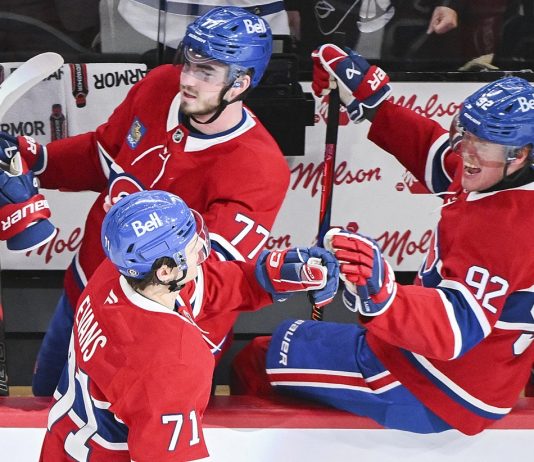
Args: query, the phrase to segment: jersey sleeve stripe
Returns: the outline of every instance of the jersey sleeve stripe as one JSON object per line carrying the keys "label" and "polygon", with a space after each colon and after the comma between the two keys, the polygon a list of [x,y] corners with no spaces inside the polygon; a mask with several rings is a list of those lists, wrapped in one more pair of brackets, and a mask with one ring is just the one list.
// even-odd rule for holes
{"label": "jersey sleeve stripe", "polygon": [[221,260],[230,261],[245,261],[245,259],[241,253],[228,241],[222,236],[216,233],[210,232],[209,234],[213,250],[218,254]]}
{"label": "jersey sleeve stripe", "polygon": [[73,264],[74,270],[74,274],[77,280],[81,283],[81,287],[83,288],[87,285],[88,279],[84,272],[79,260],[79,253],[76,253],[73,260],[74,266]]}
{"label": "jersey sleeve stripe", "polygon": [[110,167],[113,163],[114,162],[111,156],[109,155],[100,142],[97,142],[97,147],[99,155],[99,159],[102,170],[103,173],[105,177],[109,179],[110,175]]}
{"label": "jersey sleeve stripe", "polygon": [[406,351],[404,351],[405,355],[417,368],[421,372],[445,393],[464,407],[479,415],[489,419],[499,419],[510,412],[512,408],[504,408],[491,405],[477,398],[466,391],[440,371],[428,360],[424,357],[420,355]]}
{"label": "jersey sleeve stripe", "polygon": [[530,332],[534,333],[534,323],[527,324],[527,323],[508,322],[502,321],[497,321],[495,325],[495,327],[503,330],[512,330],[526,332]]}
{"label": "jersey sleeve stripe", "polygon": [[200,266],[199,264],[198,269],[197,277],[195,279],[195,289],[191,297],[190,302],[192,309],[193,313],[193,317],[196,318],[200,313],[202,308],[204,295],[204,275],[201,264]]}
{"label": "jersey sleeve stripe", "polygon": [[438,289],[449,289],[449,296],[447,297],[455,306],[455,311],[461,308],[469,307],[472,312],[475,316],[482,331],[484,337],[487,337],[491,331],[491,327],[483,309],[468,289],[460,283],[455,281],[445,279],[440,282]]}
{"label": "jersey sleeve stripe", "polygon": [[449,137],[448,132],[437,138],[430,148],[425,168],[425,182],[427,187],[434,193],[438,193],[446,191],[452,181],[452,179],[447,172],[444,164],[445,154],[449,148]]}
{"label": "jersey sleeve stripe", "polygon": [[457,358],[461,354],[462,350],[462,333],[459,325],[455,315],[455,311],[453,305],[447,298],[444,292],[438,289],[438,294],[442,300],[444,308],[448,318],[450,327],[452,331],[454,339],[454,343],[453,354],[450,360]]}

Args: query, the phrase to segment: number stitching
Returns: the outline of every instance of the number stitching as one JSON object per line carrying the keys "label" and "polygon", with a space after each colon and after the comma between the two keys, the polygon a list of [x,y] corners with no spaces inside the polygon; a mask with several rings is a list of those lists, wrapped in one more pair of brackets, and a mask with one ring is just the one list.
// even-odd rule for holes
{"label": "number stitching", "polygon": [[256,225],[254,232],[263,237],[258,244],[247,256],[248,259],[252,259],[263,247],[269,236],[269,232],[266,228],[261,225],[257,224],[250,218],[238,212],[235,217],[235,221],[239,223],[244,223],[245,227],[231,240],[231,244],[235,247],[239,243],[254,229],[254,225]]}
{"label": "number stitching", "polygon": [[[469,268],[465,280],[468,285],[476,289],[475,298],[480,301],[481,300],[481,306],[494,314],[498,312],[497,308],[490,303],[490,299],[504,295],[507,291],[509,287],[508,281],[498,276],[494,276],[490,277],[489,271],[485,268],[474,265]],[[495,290],[487,292],[488,283],[496,284],[500,284],[500,287]]]}

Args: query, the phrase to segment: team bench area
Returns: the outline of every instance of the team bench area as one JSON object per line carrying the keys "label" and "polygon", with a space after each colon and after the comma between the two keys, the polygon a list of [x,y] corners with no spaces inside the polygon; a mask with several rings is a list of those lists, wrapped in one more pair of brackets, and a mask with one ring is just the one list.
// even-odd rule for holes
{"label": "team bench area", "polygon": [[[469,437],[453,431],[432,435],[419,435],[384,429],[369,419],[302,401],[281,397],[267,399],[244,396],[213,396],[204,418],[205,434],[212,461],[221,462],[270,462],[361,461],[394,462],[408,460],[412,462],[458,461],[485,462],[508,460],[513,461],[531,457],[534,438],[534,398],[521,398],[511,413],[481,434]],[[8,462],[28,462],[37,460],[46,425],[50,398],[4,397],[0,399],[0,460]]]}

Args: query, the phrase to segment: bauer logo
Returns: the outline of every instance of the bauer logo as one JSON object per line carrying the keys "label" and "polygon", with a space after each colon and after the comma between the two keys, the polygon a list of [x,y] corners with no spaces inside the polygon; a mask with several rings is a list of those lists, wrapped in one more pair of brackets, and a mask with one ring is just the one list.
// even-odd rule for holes
{"label": "bauer logo", "polygon": [[147,233],[152,231],[162,226],[163,223],[155,211],[149,215],[150,219],[143,223],[142,221],[138,220],[132,222],[132,227],[137,237],[140,237]]}
{"label": "bauer logo", "polygon": [[267,29],[265,24],[263,20],[259,18],[258,22],[253,22],[252,20],[248,19],[244,19],[243,21],[247,32],[248,34],[259,33],[263,33],[267,32]]}
{"label": "bauer logo", "polygon": [[534,110],[534,95],[533,93],[533,98],[529,100],[526,99],[528,98],[523,97],[519,97],[518,100],[520,106],[519,109],[523,112],[527,112],[533,110]]}
{"label": "bauer logo", "polygon": [[136,116],[130,128],[126,139],[128,144],[131,149],[135,149],[142,138],[146,130],[144,126]]}

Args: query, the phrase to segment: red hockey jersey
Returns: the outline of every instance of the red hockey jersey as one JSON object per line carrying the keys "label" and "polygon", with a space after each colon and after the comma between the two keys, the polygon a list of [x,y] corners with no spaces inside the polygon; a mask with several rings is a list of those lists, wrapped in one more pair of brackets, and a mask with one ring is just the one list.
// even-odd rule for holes
{"label": "red hockey jersey", "polygon": [[180,119],[179,109],[180,101],[179,85],[181,68],[170,65],[163,65],[153,70],[131,89],[127,97],[106,122],[93,132],[76,136],[48,144],[44,169],[39,175],[42,187],[75,191],[91,190],[100,193],[90,211],[86,221],[83,241],[78,254],[66,276],[65,287],[71,303],[75,305],[81,289],[104,257],[100,242],[100,227],[105,213],[103,207],[106,195],[114,202],[123,195],[142,189],[159,189],[169,191],[183,198],[188,205],[202,214],[210,232],[214,249],[220,258],[236,260],[255,260],[266,241],[289,184],[289,168],[277,144],[255,116],[245,107],[241,123],[229,131],[212,136],[189,132]]}
{"label": "red hockey jersey", "polygon": [[[48,428],[41,453],[42,462],[81,461],[93,462],[146,461],[177,461],[194,460],[208,456],[202,429],[202,417],[210,396],[214,359],[210,351],[212,334],[199,329],[193,320],[192,306],[188,302],[180,304],[193,293],[197,293],[196,307],[197,315],[220,321],[224,330],[225,318],[234,311],[251,310],[272,303],[271,297],[259,286],[254,275],[254,265],[240,262],[206,261],[197,280],[189,283],[180,291],[178,301],[179,308],[174,312],[134,291],[109,261],[105,259],[83,292],[76,310],[68,362],[54,396],[56,401],[49,412]],[[210,307],[210,313],[203,313],[205,305]]]}
{"label": "red hockey jersey", "polygon": [[534,252],[528,250],[529,237],[534,229],[534,215],[529,211],[534,200],[534,182],[494,192],[464,192],[461,187],[462,162],[458,154],[449,149],[447,132],[437,123],[390,103],[384,103],[377,113],[369,133],[369,139],[391,153],[434,193],[443,193],[444,204],[432,245],[419,275],[422,286],[399,286],[397,296],[389,309],[379,316],[363,319],[369,331],[367,337],[370,346],[388,369],[427,406],[448,423],[467,434],[477,433],[509,412],[527,381],[534,358]]}

